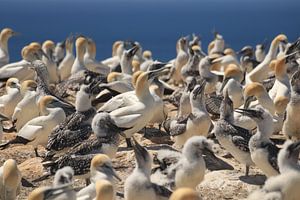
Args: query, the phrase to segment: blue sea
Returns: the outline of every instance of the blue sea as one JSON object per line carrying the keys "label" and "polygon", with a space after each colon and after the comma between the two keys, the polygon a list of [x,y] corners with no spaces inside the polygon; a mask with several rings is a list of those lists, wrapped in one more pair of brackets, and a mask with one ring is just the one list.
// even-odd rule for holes
{"label": "blue sea", "polygon": [[97,58],[100,60],[111,56],[111,45],[116,40],[125,40],[129,39],[139,41],[145,49],[152,50],[154,58],[164,61],[171,59],[175,56],[175,43],[178,38],[193,33],[200,34],[203,40],[202,45],[205,51],[208,43],[213,39],[212,31],[216,30],[223,35],[228,46],[238,50],[245,45],[254,45],[261,42],[265,39],[271,40],[274,36],[280,33],[285,33],[291,42],[300,36],[300,0],[295,0],[0,0],[0,29],[8,26],[23,34],[11,39],[9,43],[9,49],[12,62],[21,59],[20,52],[23,46],[33,41],[42,42],[48,38],[56,42],[64,40],[71,33],[80,33],[93,38],[97,44]]}

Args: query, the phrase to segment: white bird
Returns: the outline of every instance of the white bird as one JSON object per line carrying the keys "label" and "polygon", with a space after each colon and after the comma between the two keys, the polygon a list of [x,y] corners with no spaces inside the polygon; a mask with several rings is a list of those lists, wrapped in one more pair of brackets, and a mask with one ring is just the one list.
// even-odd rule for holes
{"label": "white bird", "polygon": [[56,45],[53,52],[53,57],[54,57],[53,59],[56,63],[58,66],[64,58],[65,57],[66,41],[62,41],[64,42],[60,42],[56,43]]}
{"label": "white bird", "polygon": [[124,42],[122,41],[115,41],[112,47],[112,57],[106,59],[102,61],[101,62],[105,65],[109,66],[111,69],[115,69],[119,64],[120,66],[120,62],[123,52],[124,50],[125,52]]}
{"label": "white bird", "polygon": [[248,200],[254,200],[258,199],[267,200],[298,200],[300,193],[299,189],[300,179],[300,167],[298,163],[298,159],[300,147],[300,143],[296,142],[294,143],[288,140],[284,144],[278,155],[278,163],[280,170],[281,174],[277,176],[271,177],[266,181],[264,186],[260,189],[253,192],[248,198]]}
{"label": "white bird", "polygon": [[8,45],[8,40],[13,36],[17,35],[18,33],[9,28],[5,28],[1,30],[0,37],[0,67],[1,67],[9,63],[10,61]]}
{"label": "white bird", "polygon": [[152,161],[151,157],[147,150],[134,140],[135,144],[133,146],[136,158],[136,165],[133,171],[128,177],[125,182],[124,187],[124,194],[125,200],[141,200],[139,199],[148,200],[157,200],[162,199],[166,200],[170,197],[171,193],[168,189],[164,187],[151,182],[150,178]]}
{"label": "white bird", "polygon": [[221,54],[224,50],[225,46],[225,42],[223,38],[223,36],[216,32],[213,34],[215,34],[215,38],[213,42],[212,48],[208,51],[209,53],[209,55],[216,54]]}
{"label": "white bird", "polygon": [[57,187],[70,184],[69,189],[71,190],[67,190],[63,193],[59,195],[54,199],[59,200],[67,200],[76,199],[76,192],[73,190],[71,185],[72,185],[74,181],[73,180],[74,172],[72,168],[70,167],[66,167],[59,169],[55,174],[53,182],[53,187]]}
{"label": "white bird", "polygon": [[84,64],[86,67],[87,68],[92,71],[95,72],[105,75],[108,75],[111,70],[109,67],[100,62],[96,60],[96,46],[95,42],[91,39],[89,37],[86,49],[86,52],[84,56]]}
{"label": "white bird", "polygon": [[6,94],[0,97],[0,112],[7,116],[7,117],[11,118],[14,112],[14,110],[16,106],[22,99],[22,95],[20,91],[20,87],[19,80],[16,78],[11,78],[7,80],[6,85]]}
{"label": "white bird", "polygon": [[169,200],[200,200],[202,199],[195,190],[194,190],[190,188],[180,188],[175,191],[174,191]]}
{"label": "white bird", "polygon": [[50,40],[48,40],[44,42],[42,46],[42,50],[43,50],[46,56],[43,56],[42,60],[45,64],[47,67],[47,68],[49,75],[49,79],[50,83],[54,83],[54,84],[59,82],[59,79],[57,66],[55,61],[54,60],[53,54],[55,46],[54,42]]}
{"label": "white bird", "polygon": [[113,200],[114,198],[114,187],[111,182],[108,181],[104,179],[103,179],[96,181],[96,196],[94,200]]}
{"label": "white bird", "polygon": [[73,51],[73,37],[68,37],[65,42],[65,46],[66,52],[65,56],[61,62],[58,67],[60,78],[61,80],[65,80],[71,75],[71,71],[73,63],[74,63],[75,59]]}
{"label": "white bird", "polygon": [[39,109],[42,116],[34,118],[26,123],[17,134],[16,138],[6,143],[1,145],[1,148],[5,148],[11,144],[29,144],[33,146],[35,151],[36,156],[39,156],[37,150],[38,145],[46,145],[48,141],[48,137],[52,131],[54,127],[66,119],[66,115],[62,108],[70,108],[70,104],[66,104],[51,96],[44,96],[39,102]]}
{"label": "white bird", "polygon": [[258,44],[257,46],[256,44],[255,57],[258,62],[262,62],[265,58],[266,56],[265,52],[266,44]]}
{"label": "white bird", "polygon": [[235,111],[246,115],[252,118],[256,122],[257,126],[257,130],[255,134],[251,138],[249,142],[249,147],[252,159],[256,166],[268,177],[275,176],[279,174],[279,170],[277,162],[277,157],[279,149],[276,145],[271,142],[270,137],[273,132],[273,118],[271,114],[265,109],[259,105],[254,109],[239,109]]}
{"label": "white bird", "polygon": [[4,163],[2,167],[0,167],[0,199],[5,200],[15,200],[19,194],[21,185],[21,178],[22,180],[21,174],[18,168],[16,161],[12,159],[7,159]]}
{"label": "white bird", "polygon": [[83,37],[80,37],[76,39],[76,44],[75,42],[76,50],[76,57],[71,69],[71,75],[76,74],[78,72],[85,70],[86,68],[84,64],[84,55],[86,51],[87,41],[87,39]]}
{"label": "white bird", "polygon": [[237,66],[242,70],[239,62],[237,58],[236,54],[234,50],[230,48],[228,48],[224,50],[224,54],[226,55],[217,58],[212,61],[213,66],[212,67],[213,70],[217,70],[218,71],[222,70],[224,71],[228,65],[233,64]]}
{"label": "white bird", "polygon": [[205,93],[206,94],[210,94],[216,91],[216,85],[218,81],[218,77],[215,73],[211,72],[211,67],[212,67],[210,58],[207,56],[202,59],[201,60],[199,64],[199,73],[202,78],[206,80]]}
{"label": "white bird", "polygon": [[36,91],[37,84],[36,82],[31,80],[26,80],[28,81],[24,81],[21,85],[21,93],[23,94],[23,98],[16,106],[13,113],[12,117],[12,121],[15,126],[16,130],[18,131],[30,120],[38,116],[39,116],[39,112],[38,103],[37,101],[39,96],[37,92]]}
{"label": "white bird", "polygon": [[174,145],[177,147],[181,148],[189,138],[196,135],[200,135],[207,136],[209,129],[211,125],[211,120],[209,115],[206,109],[204,100],[204,96],[205,80],[200,85],[196,85],[196,86],[190,94],[191,113],[186,116],[181,117],[177,120],[171,121],[170,128],[170,134],[173,138],[175,142]]}
{"label": "white bird", "polygon": [[3,123],[1,122],[5,121],[10,120],[9,118],[5,116],[0,113],[0,144],[2,142],[3,132],[4,128],[3,127]]}
{"label": "white bird", "polygon": [[142,71],[148,71],[148,69],[153,62],[154,62],[152,58],[152,52],[148,50],[147,50],[143,52],[143,57],[145,61],[142,63],[141,62],[140,69]]}
{"label": "white bird", "polygon": [[281,34],[274,38],[272,42],[268,53],[262,62],[254,69],[248,74],[246,76],[246,83],[253,82],[260,82],[267,78],[268,78],[270,71],[269,65],[272,60],[276,58],[276,56],[280,41],[281,42],[287,42],[287,38],[285,35]]}
{"label": "white bird", "polygon": [[134,45],[131,49],[123,51],[123,53],[120,62],[121,70],[124,75],[125,76],[132,75],[133,73],[133,68],[132,64],[133,58],[136,53],[139,49],[139,46]]}

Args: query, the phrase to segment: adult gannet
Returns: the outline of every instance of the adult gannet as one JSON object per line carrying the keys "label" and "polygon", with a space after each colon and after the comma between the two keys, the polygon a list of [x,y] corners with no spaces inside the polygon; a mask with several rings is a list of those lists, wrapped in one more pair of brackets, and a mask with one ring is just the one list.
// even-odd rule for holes
{"label": "adult gannet", "polygon": [[211,120],[209,115],[206,109],[204,101],[204,94],[205,82],[204,80],[201,84],[196,86],[190,94],[191,113],[187,116],[180,117],[178,120],[174,121],[171,122],[170,127],[170,133],[173,138],[175,142],[174,145],[177,147],[182,147],[189,138],[195,135],[200,135],[207,136],[209,129],[211,125]]}
{"label": "adult gannet", "polygon": [[[206,167],[206,165],[202,155],[207,152],[212,153],[212,141],[207,140],[204,136],[193,136],[187,140],[182,150],[182,154],[178,155],[178,160],[174,162],[169,166],[165,167],[162,167],[161,171],[158,170],[151,176],[152,180],[157,179],[157,183],[170,186],[177,189],[179,188],[186,187],[196,189],[197,185],[202,182],[204,178]],[[161,150],[157,152],[157,159],[162,160],[167,160],[171,158],[167,158],[171,154],[176,156],[177,152],[173,152],[169,150]]]}
{"label": "adult gannet", "polygon": [[300,193],[298,187],[300,183],[300,167],[298,163],[298,159],[300,146],[299,142],[294,143],[288,140],[284,144],[278,155],[278,163],[281,174],[277,176],[271,177],[266,181],[264,186],[260,189],[253,192],[248,198],[248,200],[264,199],[271,200],[269,199],[288,200],[298,200]]}
{"label": "adult gannet", "polygon": [[124,42],[122,41],[115,41],[112,47],[112,57],[106,59],[102,61],[101,62],[105,65],[109,66],[111,69],[115,69],[120,63],[121,58],[123,53],[124,50],[125,52]]}
{"label": "adult gannet", "polygon": [[214,34],[215,39],[214,37],[213,45],[209,45],[211,46],[208,52],[209,52],[209,55],[218,54],[222,54],[222,53],[224,50],[225,46],[225,42],[222,35],[216,32]]}
{"label": "adult gannet", "polygon": [[0,167],[0,199],[7,200],[15,200],[17,197],[20,191],[21,183],[21,178],[22,180],[21,174],[18,168],[16,161],[12,159],[9,159],[5,161],[2,167]]}
{"label": "adult gannet", "polygon": [[272,42],[268,53],[263,61],[254,69],[248,74],[246,76],[246,83],[251,82],[260,82],[267,78],[268,78],[270,70],[269,65],[272,60],[276,58],[276,56],[278,48],[280,42],[287,42],[287,38],[285,35],[281,34],[274,38]]}
{"label": "adult gannet", "polygon": [[33,71],[31,69],[30,71],[31,63],[31,62],[37,59],[37,55],[38,51],[35,47],[29,45],[24,47],[21,52],[22,58],[22,60],[17,62],[11,63],[1,67],[0,70],[0,79],[7,79],[12,77],[16,77],[17,78],[21,81],[24,80],[33,79],[34,75]]}
{"label": "adult gannet", "polygon": [[19,102],[15,107],[12,117],[12,121],[17,131],[18,131],[30,120],[38,116],[39,116],[38,102],[37,102],[39,95],[36,91],[37,84],[35,81],[29,80],[25,80],[21,85],[21,92],[23,96],[23,99],[19,101]]}
{"label": "adult gannet", "polygon": [[236,54],[234,50],[230,48],[228,48],[224,50],[224,56],[223,56],[213,59],[212,64],[212,69],[217,71],[226,69],[226,67],[230,64],[234,64],[240,68],[242,71],[242,69],[238,60]]}
{"label": "adult gannet", "polygon": [[148,50],[147,50],[143,52],[143,57],[144,61],[145,62],[141,63],[140,68],[141,71],[148,71],[149,66],[153,63],[152,54],[152,52]]}
{"label": "adult gannet", "polygon": [[73,51],[73,42],[74,38],[72,37],[68,37],[65,42],[65,45],[66,53],[63,59],[60,63],[58,67],[58,69],[61,81],[64,80],[66,80],[71,74],[71,69],[73,64],[75,60],[75,59]]}
{"label": "adult gannet", "polygon": [[187,51],[188,41],[187,43],[187,38],[183,37],[177,41],[177,46],[175,46],[179,48],[177,50],[177,55],[174,64],[171,77],[175,84],[178,84],[182,82],[182,78],[181,71],[182,68],[188,61],[189,56]]}
{"label": "adult gannet", "polygon": [[163,199],[167,199],[171,196],[171,191],[164,187],[151,182],[150,178],[152,161],[151,157],[147,150],[143,147],[136,141],[134,139],[134,146],[133,146],[136,158],[136,165],[134,170],[128,177],[125,182],[124,187],[124,194],[125,200],[135,200],[142,199],[146,200]]}
{"label": "adult gannet", "polygon": [[44,42],[42,46],[42,49],[47,56],[43,56],[42,61],[46,64],[49,75],[49,79],[50,83],[54,83],[54,84],[59,82],[59,79],[57,67],[56,63],[53,59],[53,53],[55,46],[54,42],[50,40],[48,40]]}
{"label": "adult gannet", "polygon": [[0,67],[1,67],[9,63],[10,60],[8,46],[8,40],[13,36],[17,35],[18,33],[9,28],[5,28],[1,30],[0,37]]}
{"label": "adult gannet", "polygon": [[22,99],[22,95],[20,91],[20,87],[19,80],[16,78],[11,78],[7,80],[6,85],[6,94],[0,97],[0,112],[7,116],[7,117],[11,118],[14,112],[14,110],[19,101],[23,100]]}
{"label": "adult gannet", "polygon": [[243,103],[243,87],[241,83],[241,82],[243,79],[243,72],[239,69],[241,68],[237,67],[235,64],[231,64],[227,66],[224,73],[224,78],[220,89],[223,94],[224,97],[227,91],[230,98],[231,100],[232,98],[234,108],[240,107]]}
{"label": "adult gannet", "polygon": [[88,44],[87,42],[86,52],[84,55],[84,64],[86,67],[87,68],[92,71],[95,72],[105,75],[108,75],[111,70],[109,67],[100,62],[96,60],[96,45],[94,41],[92,39],[88,38]]}
{"label": "adult gannet", "polygon": [[218,77],[215,73],[211,72],[211,61],[209,57],[207,56],[202,59],[201,60],[199,64],[199,73],[202,78],[206,80],[206,84],[205,91],[206,94],[210,94],[216,91],[216,85],[218,81]]}
{"label": "adult gannet", "polygon": [[260,44],[256,45],[255,56],[255,57],[258,62],[262,62],[265,58],[266,57],[265,50],[267,45],[266,43],[266,39],[263,44]]}
{"label": "adult gannet", "polygon": [[190,188],[180,188],[175,191],[174,191],[169,200],[200,200],[202,199],[195,190],[194,190]]}
{"label": "adult gannet", "polygon": [[177,115],[177,117],[182,117],[187,115],[191,113],[191,107],[190,98],[190,94],[194,87],[196,86],[197,82],[196,78],[195,78],[191,76],[189,78],[188,76],[186,80],[185,81],[186,85],[184,89],[181,93],[181,96],[179,100],[179,107]]}
{"label": "adult gannet", "polygon": [[167,68],[163,68],[153,71],[143,72],[139,75],[136,81],[135,88],[135,94],[132,94],[138,98],[138,101],[134,101],[130,100],[128,102],[125,96],[125,103],[123,98],[118,100],[117,95],[116,98],[118,101],[113,104],[111,100],[107,105],[104,104],[97,112],[110,112],[109,115],[117,127],[128,128],[128,130],[125,130],[124,133],[126,136],[127,145],[131,147],[130,141],[130,137],[135,133],[145,127],[148,122],[152,119],[153,115],[153,110],[155,106],[155,100],[149,90],[149,84],[152,80],[163,72]]}
{"label": "adult gannet", "polygon": [[[65,194],[69,191],[74,189],[70,189],[70,185],[68,184],[63,184],[65,185],[55,186],[46,186],[40,187],[34,190],[29,194],[28,199],[29,200],[44,200],[57,199],[60,195]],[[65,200],[76,200],[74,199],[73,199],[68,196],[67,199],[62,199]]]}
{"label": "adult gannet", "polygon": [[11,140],[6,143],[1,145],[2,148],[6,148],[9,144],[28,144],[33,145],[35,152],[36,156],[39,156],[37,150],[38,145],[47,145],[48,137],[52,131],[52,129],[64,120],[65,120],[66,116],[62,108],[70,108],[70,105],[66,104],[51,96],[43,96],[39,102],[39,109],[42,116],[37,117],[27,122],[21,129],[17,134],[16,138]]}
{"label": "adult gannet", "polygon": [[114,170],[110,159],[107,155],[103,154],[96,154],[91,161],[90,170],[90,176],[91,184],[90,184],[86,187],[80,190],[77,194],[77,198],[80,199],[85,199],[83,198],[90,199],[94,199],[96,196],[96,185],[98,180],[105,180],[112,184],[113,186],[113,199],[115,199],[116,193],[116,183],[115,178],[119,180],[121,180]]}
{"label": "adult gannet", "polygon": [[220,113],[220,119],[214,124],[214,128],[212,132],[213,132],[220,143],[229,153],[233,155],[233,157],[241,163],[246,165],[246,177],[249,173],[249,166],[254,164],[251,158],[250,151],[248,145],[251,135],[248,130],[233,124],[233,103],[229,97],[227,93],[226,93],[223,100],[221,104]]}
{"label": "adult gannet", "polygon": [[291,97],[290,101],[287,106],[286,113],[286,119],[284,122],[283,126],[282,131],[285,135],[289,137],[293,137],[295,139],[299,139],[300,137],[300,125],[299,121],[300,109],[300,70],[298,70],[292,75],[291,80]]}
{"label": "adult gannet", "polygon": [[111,182],[108,181],[104,179],[101,179],[97,181],[95,187],[96,185],[96,195],[95,200],[113,200],[114,198],[114,187]]}
{"label": "adult gannet", "polygon": [[122,55],[120,62],[121,68],[121,70],[124,75],[125,76],[132,75],[133,73],[132,61],[134,56],[139,48],[139,47],[135,45],[136,46],[134,46],[130,49],[129,50],[125,50]]}
{"label": "adult gannet", "polygon": [[235,111],[246,115],[246,116],[250,117],[256,122],[257,126],[257,130],[255,134],[251,138],[249,142],[249,148],[251,153],[251,157],[256,166],[262,170],[267,177],[279,175],[279,170],[277,162],[277,157],[279,149],[276,145],[272,143],[270,139],[269,139],[273,132],[273,118],[271,114],[265,109],[259,105],[254,109],[239,109]]}
{"label": "adult gannet", "polygon": [[85,70],[86,68],[84,64],[84,55],[86,51],[87,41],[87,39],[83,37],[80,37],[76,39],[76,44],[75,42],[76,50],[76,57],[71,69],[71,75],[76,74],[78,72]]}

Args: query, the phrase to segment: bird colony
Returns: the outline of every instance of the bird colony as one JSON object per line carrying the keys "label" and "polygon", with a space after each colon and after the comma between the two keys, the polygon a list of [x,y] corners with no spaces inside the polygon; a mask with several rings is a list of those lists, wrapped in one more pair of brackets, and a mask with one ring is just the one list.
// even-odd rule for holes
{"label": "bird colony", "polygon": [[112,46],[112,56],[102,61],[96,60],[96,44],[93,39],[83,35],[71,35],[62,42],[55,43],[49,39],[41,43],[34,41],[24,46],[21,52],[22,60],[10,63],[9,50],[9,39],[19,34],[10,28],[4,28],[0,34],[0,196],[1,200],[27,199],[32,200],[112,200],[118,199],[133,200],[198,200],[203,199],[300,200],[300,166],[299,162],[300,142],[300,40],[289,41],[286,35],[280,34],[254,47],[246,46],[237,51],[230,48],[221,34],[216,32],[207,49],[202,47],[199,35],[180,37],[174,45],[175,58],[165,63],[157,60],[151,51],[142,49],[141,44],[136,41],[115,41]]}

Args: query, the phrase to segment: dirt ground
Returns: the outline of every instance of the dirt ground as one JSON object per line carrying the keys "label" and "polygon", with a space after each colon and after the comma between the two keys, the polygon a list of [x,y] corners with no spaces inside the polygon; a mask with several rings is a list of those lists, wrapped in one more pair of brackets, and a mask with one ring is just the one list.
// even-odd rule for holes
{"label": "dirt ground", "polygon": [[[208,170],[214,167],[214,163],[207,163],[207,167],[208,169],[205,176],[205,180],[196,189],[204,200],[227,199],[236,199],[240,200],[246,198],[250,192],[260,187],[264,183],[265,179],[260,170],[255,167],[250,167],[250,176],[245,178],[245,167],[240,164],[225,151],[216,143],[214,147],[214,151],[218,158],[225,162],[227,165],[227,169],[223,170]],[[29,145],[11,145],[10,147],[4,150],[0,150],[0,165],[2,165],[6,159],[12,158],[16,160],[22,173],[23,177],[30,181],[40,177],[45,172],[41,164],[41,158],[36,158],[33,147]],[[116,157],[113,161],[113,165],[119,175],[122,179],[122,181],[118,183],[118,192],[123,193],[123,188],[124,182],[128,176],[133,171],[135,164],[133,151],[125,148],[126,144],[123,140]],[[156,134],[149,134],[159,130],[153,128],[147,130],[148,136],[151,140],[145,138],[141,133],[135,135],[138,141],[150,149],[160,149],[158,148],[150,148],[160,146],[156,143],[169,143],[170,139],[167,135],[152,137]],[[25,199],[34,188],[28,188],[22,187],[18,199]],[[53,177],[51,178],[35,184],[37,186],[43,186],[52,185]],[[74,187],[79,188],[85,186],[85,180],[75,179]],[[14,137],[14,133],[7,134],[4,134],[4,140],[8,140]],[[38,150],[41,155],[45,154],[45,149],[40,146]],[[170,112],[170,116],[174,116],[175,112]],[[168,108],[172,109],[172,106],[168,105]],[[156,151],[150,150],[151,154]],[[120,196],[118,199],[122,199]]]}

